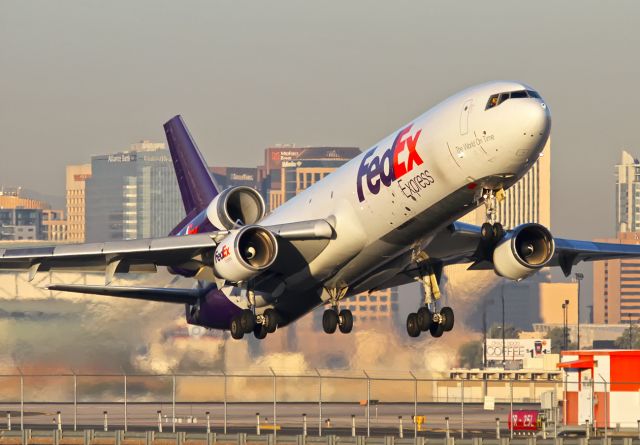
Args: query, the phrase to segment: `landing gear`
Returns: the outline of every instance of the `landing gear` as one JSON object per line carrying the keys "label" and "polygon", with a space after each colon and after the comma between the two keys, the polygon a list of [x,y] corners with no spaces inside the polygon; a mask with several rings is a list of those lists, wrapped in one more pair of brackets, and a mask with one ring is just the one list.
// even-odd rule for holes
{"label": "landing gear", "polygon": [[240,323],[243,330],[247,334],[252,332],[256,324],[256,317],[251,309],[246,309],[241,312],[240,317]]}
{"label": "landing gear", "polygon": [[495,244],[502,239],[505,233],[503,226],[498,222],[496,222],[497,204],[504,200],[505,194],[504,189],[500,189],[496,190],[483,190],[482,197],[483,198],[486,211],[486,221],[481,227],[481,234],[482,240],[489,244]]}
{"label": "landing gear", "polygon": [[415,313],[408,314],[406,326],[408,335],[415,338],[419,336],[421,332],[429,331],[433,337],[438,337],[442,336],[444,332],[451,331],[454,325],[454,315],[453,310],[449,307],[444,307],[438,311],[436,310],[437,304],[441,297],[441,293],[439,289],[438,280],[432,264],[427,263],[428,258],[424,252],[414,253],[415,262],[421,267],[422,271],[421,276],[417,279],[423,284],[424,294],[424,305]]}
{"label": "landing gear", "polygon": [[343,333],[347,334],[351,332],[353,328],[353,316],[351,311],[347,309],[339,310],[338,303],[340,299],[344,298],[347,292],[347,288],[335,289],[337,288],[327,289],[329,296],[329,301],[332,307],[324,311],[322,324],[325,333],[332,334],[338,329]]}
{"label": "landing gear", "polygon": [[266,326],[262,324],[256,324],[253,330],[253,331],[255,338],[262,340],[262,339],[266,338],[268,332]]}
{"label": "landing gear", "polygon": [[242,339],[245,333],[245,331],[241,323],[241,316],[236,316],[232,318],[230,325],[230,330],[232,338],[237,339]]}
{"label": "landing gear", "polygon": [[270,308],[265,310],[263,314],[264,320],[263,326],[264,325],[268,333],[273,333],[277,330],[278,320],[279,319],[277,311]]}

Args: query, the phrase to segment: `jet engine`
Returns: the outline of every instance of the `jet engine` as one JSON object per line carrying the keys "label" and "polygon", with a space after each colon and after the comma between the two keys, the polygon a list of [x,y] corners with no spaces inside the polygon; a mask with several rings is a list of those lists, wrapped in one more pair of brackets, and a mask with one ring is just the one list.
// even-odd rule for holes
{"label": "jet engine", "polygon": [[508,233],[496,246],[493,253],[493,260],[495,272],[502,277],[518,281],[530,276],[549,263],[555,253],[555,245],[553,237],[547,228],[538,224],[523,224]]}
{"label": "jet engine", "polygon": [[277,241],[273,233],[262,227],[253,225],[246,226],[227,235],[216,248],[214,255],[214,273],[219,277],[231,282],[245,281],[254,277],[271,266],[277,257],[278,248]]}
{"label": "jet engine", "polygon": [[209,220],[216,228],[229,230],[241,226],[254,224],[263,218],[265,211],[265,204],[260,194],[253,188],[246,186],[239,186],[226,189],[219,194],[209,205],[206,212]]}

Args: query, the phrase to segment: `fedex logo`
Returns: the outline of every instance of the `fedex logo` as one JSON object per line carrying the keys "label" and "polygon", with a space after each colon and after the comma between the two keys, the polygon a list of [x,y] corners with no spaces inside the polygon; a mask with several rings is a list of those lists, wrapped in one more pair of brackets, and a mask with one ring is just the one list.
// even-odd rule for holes
{"label": "fedex logo", "polygon": [[218,251],[217,249],[214,255],[214,258],[215,262],[219,262],[230,255],[230,251],[229,246],[225,245]]}
{"label": "fedex logo", "polygon": [[363,158],[358,171],[357,180],[357,194],[360,202],[364,201],[365,197],[364,194],[363,185],[364,183],[371,194],[378,194],[382,186],[386,187],[390,186],[393,181],[399,179],[406,174],[412,171],[415,167],[423,164],[423,161],[416,149],[417,142],[422,130],[419,130],[412,135],[409,134],[413,124],[410,124],[398,133],[391,147],[380,156],[376,156],[372,157],[377,147],[369,151]]}

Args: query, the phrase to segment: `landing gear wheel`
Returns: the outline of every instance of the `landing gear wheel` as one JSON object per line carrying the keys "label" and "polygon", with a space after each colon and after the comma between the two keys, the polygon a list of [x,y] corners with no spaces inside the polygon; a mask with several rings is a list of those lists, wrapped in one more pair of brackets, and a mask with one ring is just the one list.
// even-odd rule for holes
{"label": "landing gear wheel", "polygon": [[429,330],[430,327],[433,322],[433,315],[430,310],[426,307],[421,307],[417,312],[417,322],[420,330],[425,332]]}
{"label": "landing gear wheel", "polygon": [[274,309],[266,309],[263,314],[266,320],[266,329],[268,333],[272,333],[276,331],[278,323],[278,319],[279,319],[277,311]]}
{"label": "landing gear wheel", "polygon": [[493,233],[492,234],[493,238],[496,242],[500,240],[504,237],[505,231],[501,223],[496,222],[495,224],[494,222],[492,229]]}
{"label": "landing gear wheel", "polygon": [[328,309],[324,311],[323,318],[323,329],[325,333],[331,334],[335,332],[338,325],[338,313],[333,309]]}
{"label": "landing gear wheel", "polygon": [[244,309],[240,315],[240,322],[244,333],[251,333],[255,327],[256,321],[255,316],[250,309]]}
{"label": "landing gear wheel", "polygon": [[451,307],[444,307],[440,310],[440,314],[444,319],[443,323],[442,323],[444,327],[444,331],[448,331],[447,332],[452,330],[454,325],[454,313]]}
{"label": "landing gear wheel", "polygon": [[421,331],[420,327],[418,324],[418,317],[416,313],[410,313],[407,318],[406,326],[408,335],[414,338],[419,336]]}
{"label": "landing gear wheel", "polygon": [[255,338],[260,339],[264,339],[267,335],[268,331],[266,326],[261,324],[256,324],[253,330],[253,331]]}
{"label": "landing gear wheel", "polygon": [[437,338],[442,336],[445,330],[444,327],[445,326],[441,323],[433,323],[429,329],[430,333],[432,336]]}
{"label": "landing gear wheel", "polygon": [[340,332],[346,334],[351,332],[353,328],[353,316],[351,311],[346,309],[342,309],[338,315],[339,319],[339,328]]}
{"label": "landing gear wheel", "polygon": [[242,326],[241,321],[241,316],[239,315],[234,317],[233,317],[230,324],[230,330],[232,338],[237,339],[242,339],[244,335],[245,332]]}
{"label": "landing gear wheel", "polygon": [[489,242],[493,241],[494,233],[494,228],[492,224],[488,222],[486,222],[482,224],[481,229],[481,237],[483,241]]}

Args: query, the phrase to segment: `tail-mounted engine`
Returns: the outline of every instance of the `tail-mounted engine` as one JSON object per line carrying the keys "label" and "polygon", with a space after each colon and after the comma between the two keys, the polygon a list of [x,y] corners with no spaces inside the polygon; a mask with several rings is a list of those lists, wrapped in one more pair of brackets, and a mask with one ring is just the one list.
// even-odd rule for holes
{"label": "tail-mounted engine", "polygon": [[529,277],[549,263],[555,253],[555,245],[553,237],[547,228],[538,224],[525,224],[517,227],[506,235],[496,246],[493,253],[493,260],[495,272],[502,277],[514,280],[519,280]]}
{"label": "tail-mounted engine", "polygon": [[254,277],[271,266],[277,257],[278,249],[277,241],[273,233],[262,227],[253,225],[244,227],[227,235],[216,248],[214,255],[214,271],[215,275],[228,281],[233,282],[245,281]]}
{"label": "tail-mounted engine", "polygon": [[241,226],[254,224],[263,218],[265,211],[265,204],[263,199],[259,193],[253,188],[246,186],[239,186],[226,189],[217,196],[209,205],[206,212],[209,220],[216,228],[229,230]]}

